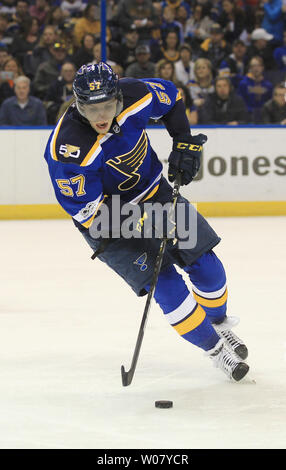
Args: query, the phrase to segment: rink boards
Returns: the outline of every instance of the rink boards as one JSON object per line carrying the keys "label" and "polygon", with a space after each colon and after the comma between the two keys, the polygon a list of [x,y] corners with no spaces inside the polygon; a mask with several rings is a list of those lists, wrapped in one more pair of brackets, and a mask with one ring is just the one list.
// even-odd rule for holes
{"label": "rink boards", "polygon": [[[285,128],[272,126],[224,127],[215,127],[205,126],[192,129],[193,135],[203,131],[208,137],[208,141],[205,145],[200,172],[191,185],[183,188],[182,192],[205,216],[286,215],[286,188],[285,184],[286,168],[286,154],[284,147]],[[63,218],[67,216],[57,203],[49,177],[47,166],[43,156],[45,146],[52,128],[12,128],[8,129],[0,128],[1,147],[0,170],[1,174],[0,199],[0,219],[20,219]],[[165,177],[167,173],[167,160],[171,148],[172,140],[164,128],[158,126],[148,128],[148,135],[155,150],[163,163]]]}

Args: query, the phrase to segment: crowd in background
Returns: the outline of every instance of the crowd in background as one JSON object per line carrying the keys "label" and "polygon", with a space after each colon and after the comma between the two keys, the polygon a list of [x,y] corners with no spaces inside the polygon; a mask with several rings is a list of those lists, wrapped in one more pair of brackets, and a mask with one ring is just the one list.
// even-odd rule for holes
{"label": "crowd in background", "polygon": [[[191,125],[208,124],[236,125],[241,124],[286,124],[285,82],[286,74],[286,0],[107,0],[107,61],[120,77],[148,78],[157,77],[172,81],[177,86],[185,103],[188,118]],[[98,63],[101,58],[101,43],[100,0],[89,1],[83,0],[3,0],[0,4],[0,125],[29,126],[54,125],[73,100],[72,85],[77,69],[85,63]]]}

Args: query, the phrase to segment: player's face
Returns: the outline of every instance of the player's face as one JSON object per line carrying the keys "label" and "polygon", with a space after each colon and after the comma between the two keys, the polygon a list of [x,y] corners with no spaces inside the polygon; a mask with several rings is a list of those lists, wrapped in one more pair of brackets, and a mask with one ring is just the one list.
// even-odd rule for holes
{"label": "player's face", "polygon": [[85,105],[83,107],[84,116],[87,118],[90,124],[98,133],[103,134],[107,133],[111,126],[113,120],[116,114],[117,103],[117,99],[113,99],[101,103]]}

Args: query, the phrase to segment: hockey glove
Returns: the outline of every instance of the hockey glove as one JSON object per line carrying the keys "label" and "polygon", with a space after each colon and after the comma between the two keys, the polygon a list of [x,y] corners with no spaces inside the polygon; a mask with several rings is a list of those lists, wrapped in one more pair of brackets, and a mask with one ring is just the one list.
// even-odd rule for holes
{"label": "hockey glove", "polygon": [[196,175],[200,167],[200,161],[202,150],[202,146],[207,140],[207,136],[203,134],[199,134],[195,136],[189,134],[186,134],[175,137],[173,140],[173,148],[168,160],[169,164],[168,175],[169,182],[174,182],[178,173],[181,173],[181,184],[186,185],[190,183]]}

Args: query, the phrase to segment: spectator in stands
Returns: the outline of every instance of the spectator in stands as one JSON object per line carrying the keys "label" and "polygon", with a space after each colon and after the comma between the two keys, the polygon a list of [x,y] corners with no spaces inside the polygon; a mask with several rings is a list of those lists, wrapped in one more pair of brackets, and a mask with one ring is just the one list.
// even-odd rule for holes
{"label": "spectator in stands", "polygon": [[180,42],[182,42],[184,38],[182,24],[177,21],[176,20],[176,13],[175,9],[170,7],[171,6],[166,6],[163,8],[162,19],[162,23],[160,28],[161,34],[161,40],[165,40],[167,33],[171,30],[176,32],[179,38]]}
{"label": "spectator in stands", "polygon": [[2,0],[0,6],[0,13],[2,13],[6,15],[10,18],[15,14],[16,10],[16,0]]}
{"label": "spectator in stands", "polygon": [[162,79],[171,81],[176,84],[177,84],[177,79],[175,71],[174,63],[165,59],[161,59],[156,65],[155,72],[155,76]]}
{"label": "spectator in stands", "polygon": [[282,9],[282,0],[262,0],[264,11],[264,17],[262,22],[262,26],[268,33],[272,35],[274,39],[278,44],[282,42],[283,38],[283,33],[284,25]]}
{"label": "spectator in stands", "polygon": [[35,95],[41,99],[44,99],[47,92],[49,86],[51,82],[55,80],[59,75],[62,64],[68,59],[66,47],[64,43],[56,42],[50,47],[51,59],[48,60],[39,65],[34,79],[33,86]]}
{"label": "spectator in stands", "polygon": [[200,58],[195,61],[194,70],[195,80],[191,80],[188,84],[189,92],[195,106],[199,107],[203,105],[207,95],[214,92],[212,65],[208,59]]}
{"label": "spectator in stands", "polygon": [[177,10],[182,6],[187,10],[188,16],[192,15],[191,14],[191,10],[190,3],[193,3],[189,0],[164,0],[162,1],[163,7],[168,6]]}
{"label": "spectator in stands", "polygon": [[277,124],[286,125],[286,105],[285,101],[286,93],[285,83],[283,82],[276,85],[273,92],[273,98],[266,102],[263,107],[262,112],[262,122],[265,124]]}
{"label": "spectator in stands", "polygon": [[232,53],[226,59],[221,62],[219,70],[219,76],[226,76],[230,78],[233,86],[236,90],[240,81],[244,76],[246,72],[246,54],[247,48],[245,44],[242,40],[238,39],[233,42],[232,49]]}
{"label": "spectator in stands", "polygon": [[283,45],[282,45],[279,47],[275,48],[274,53],[274,58],[278,68],[281,71],[286,72],[286,31],[284,31],[283,36]]}
{"label": "spectator in stands", "polygon": [[74,39],[73,34],[74,24],[72,19],[68,19],[66,20],[65,20],[63,25],[57,30],[58,40],[61,42],[65,43],[69,55],[72,56],[77,48],[74,43]]}
{"label": "spectator in stands", "polygon": [[153,6],[155,10],[156,14],[156,15],[158,18],[162,18],[163,9],[163,5],[162,1],[158,0],[154,0],[156,1],[153,1]]}
{"label": "spectator in stands", "polygon": [[50,7],[47,1],[48,0],[35,0],[34,4],[30,6],[29,10],[29,14],[33,17],[37,19],[40,25],[44,24],[48,13],[50,9]]}
{"label": "spectator in stands", "polygon": [[15,126],[42,126],[47,124],[45,109],[42,103],[38,98],[29,95],[30,91],[30,79],[25,76],[19,76],[15,81],[15,96],[7,99],[2,103],[0,110],[0,125]]}
{"label": "spectator in stands", "polygon": [[234,2],[229,0],[222,0],[222,12],[218,17],[217,21],[221,26],[223,30],[224,34],[224,39],[231,43],[236,39],[238,39],[244,28],[245,22],[245,15],[242,9],[238,8]]}
{"label": "spectator in stands", "polygon": [[255,29],[262,28],[262,24],[264,16],[264,9],[262,3],[261,3],[255,8],[254,12],[254,16],[252,26],[252,31]]}
{"label": "spectator in stands", "polygon": [[210,0],[212,1],[204,0],[199,0],[199,3],[205,6],[207,13],[214,22],[217,23],[217,21],[223,10],[222,9],[222,1],[220,0]]}
{"label": "spectator in stands", "polygon": [[71,105],[75,102],[75,100],[74,96],[70,98],[71,99],[67,101],[62,104],[59,109],[58,114],[56,118],[56,123],[60,119],[69,107]]}
{"label": "spectator in stands", "polygon": [[25,22],[28,18],[29,20],[29,5],[27,1],[23,0],[17,0],[16,5],[16,10],[12,17],[13,31],[15,32],[20,30],[23,22]]}
{"label": "spectator in stands", "polygon": [[247,47],[251,45],[251,36],[252,32],[256,29],[261,28],[261,24],[264,16],[264,12],[263,8],[259,6],[254,9],[249,6],[245,5],[243,7],[245,14],[245,23],[244,28],[242,32],[239,37],[240,39],[244,41]]}
{"label": "spectator in stands", "polygon": [[70,100],[73,95],[73,87],[72,87],[76,72],[76,68],[74,64],[70,62],[66,62],[62,65],[59,77],[50,85],[47,91],[45,98],[45,107],[47,112],[47,116],[48,124],[52,125],[56,123],[56,119],[60,108],[63,103]]}
{"label": "spectator in stands", "polygon": [[271,83],[264,78],[264,68],[263,59],[258,56],[252,58],[249,64],[249,73],[241,81],[238,88],[238,93],[244,100],[247,107],[249,113],[252,119],[252,122],[257,123],[261,123],[261,113],[263,106],[272,96],[273,87]]}
{"label": "spectator in stands", "polygon": [[[101,31],[101,26],[100,19],[96,15],[97,10],[95,4],[88,3],[83,13],[83,16],[78,19],[75,24],[73,32],[74,42],[75,46],[80,47],[82,39],[86,33],[90,33],[94,35],[99,39]],[[111,40],[111,32],[109,27],[107,27],[106,30],[107,41]]]}
{"label": "spectator in stands", "polygon": [[82,12],[85,8],[86,7],[86,3],[81,0],[65,0],[63,1],[62,1],[60,6],[63,12],[65,17],[80,17]]}
{"label": "spectator in stands", "polygon": [[223,32],[221,26],[216,23],[211,26],[211,34],[210,38],[206,39],[201,45],[201,53],[202,57],[207,58],[211,63],[215,73],[218,69],[220,64],[231,52],[231,48],[229,44],[225,41]]}
{"label": "spectator in stands", "polygon": [[26,66],[29,71],[29,76],[34,78],[37,69],[40,64],[52,58],[52,54],[50,50],[53,45],[56,41],[57,36],[56,35],[55,27],[51,25],[46,25],[41,35],[37,44],[34,48],[32,54],[27,57],[26,60],[27,66]]}
{"label": "spectator in stands", "polygon": [[153,5],[152,0],[121,0],[118,5],[117,11],[113,18],[113,22],[123,31],[128,28],[133,27],[137,29],[140,37],[140,41],[149,41],[152,35],[152,29],[157,27],[159,24],[159,19],[156,13],[156,10]]}
{"label": "spectator in stands", "polygon": [[249,119],[245,103],[241,97],[237,95],[232,86],[230,80],[226,77],[217,77],[215,84],[215,92],[211,94],[207,97],[203,106],[199,110],[199,124],[210,124],[233,125],[237,125],[247,123]]}
{"label": "spectator in stands", "polygon": [[29,66],[30,64],[28,56],[32,55],[33,51],[37,44],[39,40],[39,23],[37,18],[30,17],[25,21],[23,22],[19,33],[15,37],[11,46],[11,52],[14,57],[18,60],[22,67],[26,75],[29,74]]}
{"label": "spectator in stands", "polygon": [[92,62],[94,57],[93,56],[93,48],[95,44],[95,39],[93,34],[89,33],[85,34],[82,40],[82,44],[80,48],[76,51],[73,57],[73,61],[75,64],[77,69],[78,69],[84,64],[86,64]]}
{"label": "spectator in stands", "polygon": [[182,35],[181,44],[184,40],[184,39],[186,32],[187,22],[190,15],[186,6],[182,4],[176,9],[176,15],[175,19],[179,22],[182,28]]}
{"label": "spectator in stands", "polygon": [[247,63],[255,56],[259,56],[263,59],[265,70],[273,70],[275,67],[275,62],[273,58],[272,46],[271,46],[270,42],[273,38],[273,36],[265,31],[263,28],[256,28],[251,34],[252,44],[248,47],[247,54]]}
{"label": "spectator in stands", "polygon": [[60,7],[61,6],[55,6],[51,8],[46,17],[46,24],[49,25],[53,26],[57,29],[61,29],[64,27],[65,17],[63,12]]}
{"label": "spectator in stands", "polygon": [[185,32],[184,30],[185,37],[185,41],[189,43],[192,47],[193,55],[194,60],[201,56],[201,51],[200,47],[202,42],[206,39],[210,37],[210,31],[211,27],[214,22],[208,15],[204,5],[198,3],[194,6],[193,13],[186,23]]}
{"label": "spectator in stands", "polygon": [[152,58],[153,62],[157,62],[163,58],[170,61],[175,62],[180,59],[180,55],[179,48],[180,42],[178,34],[175,30],[169,30],[166,35],[162,43],[162,45],[159,49],[153,48],[152,54]]}
{"label": "spectator in stands", "polygon": [[10,72],[14,75],[10,81],[12,83],[11,84],[12,89],[14,85],[14,81],[18,76],[23,75],[23,71],[21,66],[17,59],[11,56],[9,56],[7,60],[3,65],[3,71]]}
{"label": "spectator in stands", "polygon": [[[101,41],[97,39],[93,48],[93,58],[92,63],[99,63],[102,59],[102,52]],[[112,61],[110,58],[110,50],[108,44],[106,47],[106,58],[105,62],[112,67],[116,66],[116,62]]]}
{"label": "spectator in stands", "polygon": [[113,71],[117,74],[119,78],[123,78],[124,76],[124,71],[123,67],[119,64],[114,64],[116,65],[112,65],[112,67]]}
{"label": "spectator in stands", "polygon": [[203,5],[197,3],[194,8],[193,14],[187,21],[185,31],[185,39],[189,39],[192,46],[197,49],[201,42],[206,39],[210,36],[211,27],[213,22],[210,18],[204,11]]}
{"label": "spectator in stands", "polygon": [[131,77],[140,79],[141,78],[149,78],[155,76],[155,64],[150,61],[151,54],[150,53],[150,49],[148,45],[139,45],[136,49],[135,54],[136,52],[136,61],[129,66],[127,68],[125,72],[126,77]]}
{"label": "spectator in stands", "polygon": [[[120,1],[121,0],[105,0],[106,6],[106,17],[108,24],[112,19],[113,15],[114,15],[117,8],[117,6]],[[100,19],[101,5],[101,0],[91,0],[93,1],[85,0],[81,0],[84,5],[84,7],[86,7],[88,3],[92,3],[95,5],[96,9],[96,17]]]}
{"label": "spectator in stands", "polygon": [[180,6],[184,6],[186,9],[188,13],[188,17],[189,16],[191,12],[190,5],[190,0],[163,0],[163,8],[166,4],[167,5],[174,9],[178,9]]}
{"label": "spectator in stands", "polygon": [[8,49],[6,45],[0,43],[0,71],[1,71],[4,64],[8,59],[9,57]]}
{"label": "spectator in stands", "polygon": [[198,123],[198,114],[197,109],[194,105],[188,89],[185,85],[178,83],[177,86],[178,90],[185,105],[186,113],[189,122],[191,126],[193,125],[197,125]]}
{"label": "spectator in stands", "polygon": [[[9,68],[5,70],[5,64],[7,64],[12,57],[3,55],[2,59],[1,56],[1,48],[0,50],[0,104],[7,98],[14,96],[14,82],[13,78],[14,76],[13,72]],[[6,61],[5,59],[6,56]]]}
{"label": "spectator in stands", "polygon": [[136,48],[139,44],[139,35],[137,30],[131,27],[124,32],[124,35],[121,42],[122,43],[111,46],[111,56],[116,57],[119,64],[125,69],[136,60],[135,53]]}
{"label": "spectator in stands", "polygon": [[194,63],[192,60],[192,49],[190,45],[184,42],[179,48],[180,56],[180,60],[176,61],[174,65],[175,67],[175,71],[178,81],[185,85],[191,80],[194,80],[195,76],[194,75]]}
{"label": "spectator in stands", "polygon": [[9,22],[8,17],[6,14],[0,14],[0,42],[2,45],[6,45],[9,48],[13,40],[13,36],[12,35],[8,30],[8,26]]}

